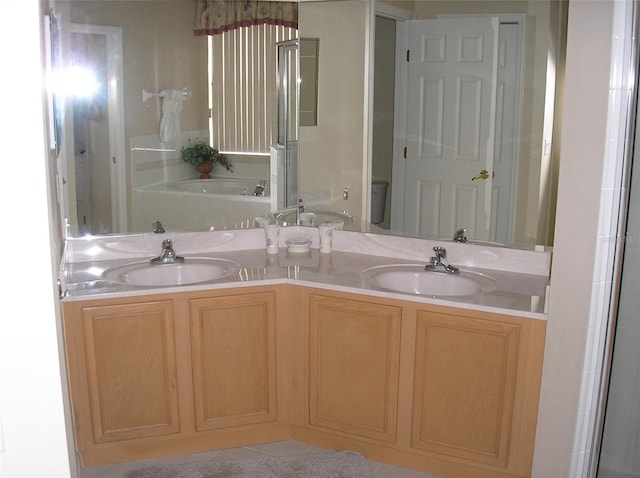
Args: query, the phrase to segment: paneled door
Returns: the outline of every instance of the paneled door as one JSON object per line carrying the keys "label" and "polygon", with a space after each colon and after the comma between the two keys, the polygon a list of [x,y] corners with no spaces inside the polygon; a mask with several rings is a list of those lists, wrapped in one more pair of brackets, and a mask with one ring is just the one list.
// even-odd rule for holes
{"label": "paneled door", "polygon": [[401,307],[384,305],[376,302],[349,300],[323,295],[312,295],[310,299],[309,366],[309,423],[313,426],[386,442],[395,442],[396,438],[399,377],[400,336],[402,313]]}
{"label": "paneled door", "polygon": [[516,456],[518,447],[511,446],[511,436],[516,418],[515,400],[518,383],[518,369],[519,349],[523,332],[520,324],[424,311],[419,311],[417,319],[413,414],[411,440],[412,448],[487,465],[508,468],[510,459],[510,450]]}
{"label": "paneled door", "polygon": [[149,300],[145,301],[81,307],[79,311],[80,320],[67,319],[67,342],[78,344],[73,347],[74,370],[85,368],[86,389],[77,385],[83,381],[77,379],[72,392],[82,397],[86,393],[88,397],[92,436],[89,436],[87,413],[83,407],[76,411],[76,427],[80,449],[99,443],[117,442],[138,438],[161,436],[179,433],[181,429],[178,406],[178,383],[174,308],[171,300]]}
{"label": "paneled door", "polygon": [[196,299],[190,300],[190,317],[192,337],[192,360],[196,430],[200,431],[270,422],[277,420],[276,399],[276,386],[275,293],[257,293]]}
{"label": "paneled door", "polygon": [[401,230],[416,234],[443,237],[451,237],[457,228],[465,227],[470,238],[489,240],[490,236],[494,143],[495,138],[497,58],[499,19],[491,17],[408,21],[409,47],[408,53],[407,130],[404,176],[401,180],[404,199]]}

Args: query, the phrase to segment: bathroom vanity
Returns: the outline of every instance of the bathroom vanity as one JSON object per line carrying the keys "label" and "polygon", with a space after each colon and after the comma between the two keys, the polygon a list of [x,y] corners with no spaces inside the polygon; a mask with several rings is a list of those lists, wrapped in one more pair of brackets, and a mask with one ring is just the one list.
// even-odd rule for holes
{"label": "bathroom vanity", "polygon": [[[493,262],[500,289],[457,299],[417,296],[372,288],[362,281],[361,270],[393,262],[418,262],[415,250],[428,256],[430,241],[402,239],[402,248],[391,238],[336,231],[333,254],[287,254],[283,248],[275,258],[254,245],[265,243],[262,231],[234,231],[234,241],[220,241],[207,253],[242,265],[237,276],[182,287],[146,288],[106,283],[100,278],[108,267],[140,255],[140,248],[125,254],[106,254],[107,246],[72,245],[63,268],[68,295],[63,299],[65,341],[77,448],[86,466],[224,448],[289,438],[331,449],[353,449],[372,459],[439,475],[485,477],[529,476],[531,471],[546,323],[543,307],[549,257],[544,253],[509,250],[473,250],[480,246],[446,244],[452,261],[473,267]],[[178,251],[189,250],[190,238],[173,237]],[[534,267],[525,273],[506,270],[518,263]],[[355,255],[352,249],[370,253]]]}

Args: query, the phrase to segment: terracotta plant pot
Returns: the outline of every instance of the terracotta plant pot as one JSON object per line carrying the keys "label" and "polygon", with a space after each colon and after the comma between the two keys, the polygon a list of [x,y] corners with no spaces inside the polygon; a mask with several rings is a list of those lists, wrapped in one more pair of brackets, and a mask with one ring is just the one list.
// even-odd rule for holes
{"label": "terracotta plant pot", "polygon": [[210,174],[213,168],[213,162],[208,162],[196,166],[196,168],[200,174],[200,179],[210,179]]}

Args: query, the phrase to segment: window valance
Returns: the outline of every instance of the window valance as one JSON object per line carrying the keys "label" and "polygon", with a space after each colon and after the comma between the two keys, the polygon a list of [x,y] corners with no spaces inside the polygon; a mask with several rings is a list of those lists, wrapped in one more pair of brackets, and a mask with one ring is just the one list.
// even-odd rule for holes
{"label": "window valance", "polygon": [[298,6],[296,2],[234,0],[197,0],[194,35],[215,35],[242,27],[265,24],[284,26],[297,29],[298,21]]}

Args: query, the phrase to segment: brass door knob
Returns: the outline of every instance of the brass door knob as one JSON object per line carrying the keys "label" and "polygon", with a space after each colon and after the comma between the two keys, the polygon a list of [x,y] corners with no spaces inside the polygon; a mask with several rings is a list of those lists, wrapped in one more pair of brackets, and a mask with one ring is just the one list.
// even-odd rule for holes
{"label": "brass door knob", "polygon": [[482,170],[478,175],[472,178],[472,180],[482,179],[485,180],[489,178],[489,172],[486,170]]}

